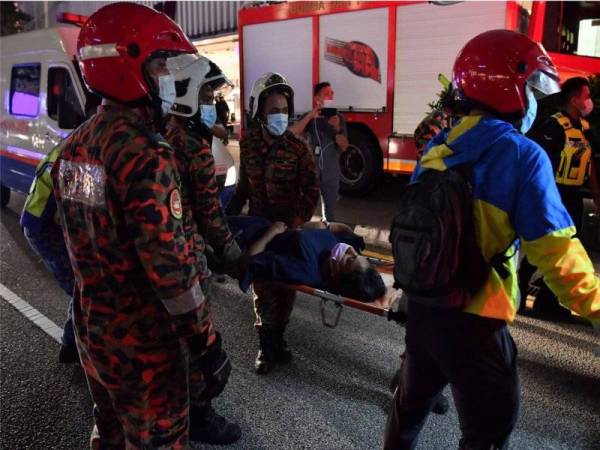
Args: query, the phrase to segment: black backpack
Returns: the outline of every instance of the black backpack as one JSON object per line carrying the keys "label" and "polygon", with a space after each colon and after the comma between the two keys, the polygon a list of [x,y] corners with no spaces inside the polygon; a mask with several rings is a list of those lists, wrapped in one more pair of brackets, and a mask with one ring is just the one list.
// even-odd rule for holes
{"label": "black backpack", "polygon": [[491,266],[484,258],[476,241],[473,217],[473,203],[471,177],[467,168],[452,168],[444,171],[426,170],[420,174],[415,182],[407,186],[401,196],[399,213],[394,217],[391,227],[389,239],[393,250],[395,287],[403,289],[412,301],[440,308],[463,308],[468,300],[483,286],[488,277]]}

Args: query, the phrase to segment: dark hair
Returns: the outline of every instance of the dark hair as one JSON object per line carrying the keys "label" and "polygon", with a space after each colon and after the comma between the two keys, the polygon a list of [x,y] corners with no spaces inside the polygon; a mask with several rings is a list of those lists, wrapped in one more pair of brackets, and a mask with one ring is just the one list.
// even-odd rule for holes
{"label": "dark hair", "polygon": [[326,88],[324,87],[329,87],[331,86],[330,82],[328,82],[324,81],[326,82],[321,82],[317,83],[314,87],[314,91],[313,92],[314,96],[318,95],[322,89]]}
{"label": "dark hair", "polygon": [[336,284],[338,294],[352,299],[356,299],[365,302],[371,302],[385,295],[386,288],[382,278],[375,268],[371,266],[364,270],[358,270],[340,274]]}
{"label": "dark hair", "polygon": [[561,85],[561,90],[560,97],[562,105],[567,105],[571,99],[573,97],[579,94],[584,86],[590,86],[589,82],[586,78],[580,77],[574,77],[567,80]]}

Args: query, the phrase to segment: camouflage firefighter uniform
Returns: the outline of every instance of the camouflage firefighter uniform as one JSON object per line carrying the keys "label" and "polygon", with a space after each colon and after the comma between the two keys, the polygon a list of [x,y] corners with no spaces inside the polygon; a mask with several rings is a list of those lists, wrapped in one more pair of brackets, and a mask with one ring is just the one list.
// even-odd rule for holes
{"label": "camouflage firefighter uniform", "polygon": [[[228,213],[234,215],[239,213],[245,201],[249,200],[249,215],[264,217],[271,221],[284,221],[288,227],[295,228],[310,220],[317,204],[320,192],[314,157],[303,142],[287,131],[270,146],[265,142],[260,127],[249,131],[240,142],[240,173],[235,195],[227,209]],[[296,291],[275,284],[261,281],[253,283],[254,293],[254,302],[257,327],[282,327],[287,323],[292,310]]]}
{"label": "camouflage firefighter uniform", "polygon": [[[210,146],[201,135],[196,122],[187,118],[171,116],[167,125],[166,138],[174,151],[178,170],[182,180],[183,209],[189,213],[193,219],[193,223],[185,225],[186,231],[193,234],[196,230],[195,225],[211,247],[212,260],[224,266],[235,261],[241,256],[241,252],[228,227],[218,196],[218,187],[215,176],[215,165]],[[202,409],[214,398],[220,394],[225,387],[231,371],[231,364],[226,353],[222,348],[220,334],[215,330],[208,302],[202,319],[208,324],[205,332],[190,338],[190,400],[192,407]]]}
{"label": "camouflage firefighter uniform", "polygon": [[201,284],[207,275],[201,238],[184,230],[185,217],[181,202],[180,183],[172,151],[160,137],[149,132],[140,110],[107,105],[67,138],[63,152],[52,169],[54,191],[77,284],[73,310],[77,344],[94,403],[95,429],[91,440],[92,448],[128,449],[157,448],[183,449],[187,446],[189,405],[188,382],[188,352],[186,341],[190,336],[206,333]]}

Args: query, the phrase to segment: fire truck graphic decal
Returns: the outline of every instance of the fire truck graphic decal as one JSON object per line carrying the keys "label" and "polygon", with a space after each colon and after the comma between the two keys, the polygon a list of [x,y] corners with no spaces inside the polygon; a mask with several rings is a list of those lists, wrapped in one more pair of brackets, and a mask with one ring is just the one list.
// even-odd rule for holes
{"label": "fire truck graphic decal", "polygon": [[346,42],[327,37],[325,49],[325,59],[329,61],[346,67],[354,74],[360,77],[369,78],[381,83],[381,76],[379,60],[378,56],[372,48],[364,43],[357,41]]}

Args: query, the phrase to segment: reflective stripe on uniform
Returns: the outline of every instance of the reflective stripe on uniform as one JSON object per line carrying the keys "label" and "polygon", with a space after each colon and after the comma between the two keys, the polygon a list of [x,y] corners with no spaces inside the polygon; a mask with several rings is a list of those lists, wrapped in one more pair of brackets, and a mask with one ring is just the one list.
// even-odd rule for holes
{"label": "reflective stripe on uniform", "polygon": [[178,296],[171,298],[161,300],[170,315],[177,315],[184,314],[198,308],[198,307],[204,303],[205,298],[200,285],[197,281],[189,290]]}
{"label": "reflective stripe on uniform", "polygon": [[62,198],[70,200],[93,207],[104,207],[106,203],[105,194],[105,190],[106,176],[105,169],[101,164],[79,163],[67,160],[60,160],[59,175],[59,188]]}

